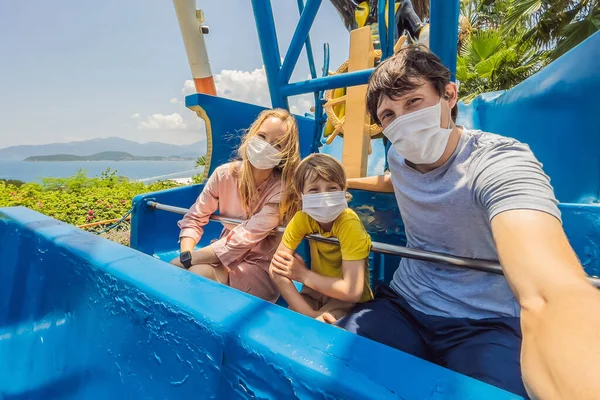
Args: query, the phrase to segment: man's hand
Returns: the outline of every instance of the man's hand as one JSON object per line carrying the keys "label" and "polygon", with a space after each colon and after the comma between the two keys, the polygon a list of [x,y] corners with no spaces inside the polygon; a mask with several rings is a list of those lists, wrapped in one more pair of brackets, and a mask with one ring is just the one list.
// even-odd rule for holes
{"label": "man's hand", "polygon": [[275,255],[272,262],[272,271],[277,274],[298,282],[303,283],[305,278],[309,271],[306,266],[304,261],[300,255],[296,254],[293,255],[279,250]]}

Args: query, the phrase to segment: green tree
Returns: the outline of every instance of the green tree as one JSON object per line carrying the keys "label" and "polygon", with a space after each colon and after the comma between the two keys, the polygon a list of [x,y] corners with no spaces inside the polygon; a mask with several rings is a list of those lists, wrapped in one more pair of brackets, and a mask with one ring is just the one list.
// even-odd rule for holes
{"label": "green tree", "polygon": [[202,166],[202,167],[206,165],[206,156],[200,156],[196,159],[196,163],[195,167],[197,168]]}
{"label": "green tree", "polygon": [[461,13],[459,27],[459,52],[456,76],[459,82],[459,97],[464,101],[469,101],[481,93],[509,89],[540,70],[547,62],[546,52],[540,50],[530,42],[523,39],[526,29],[524,21],[513,29],[511,35],[504,34],[503,24],[514,0],[461,0]]}
{"label": "green tree", "polygon": [[527,28],[521,39],[525,42],[532,41],[540,50],[549,51],[549,58],[554,60],[600,29],[600,0],[512,0],[503,29],[506,34],[510,34],[515,30],[519,30],[521,25],[525,24]]}

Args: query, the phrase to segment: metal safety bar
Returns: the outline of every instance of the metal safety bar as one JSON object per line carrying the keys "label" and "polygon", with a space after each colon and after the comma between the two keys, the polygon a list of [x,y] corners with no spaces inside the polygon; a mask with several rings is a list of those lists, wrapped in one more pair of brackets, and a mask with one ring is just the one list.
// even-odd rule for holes
{"label": "metal safety bar", "polygon": [[[373,242],[371,252],[380,253],[431,262],[445,264],[491,273],[502,275],[504,274],[500,264],[494,261],[474,259],[461,257],[417,249],[412,249],[407,247],[377,242]],[[154,201],[147,201],[147,206],[151,208],[179,214],[183,215],[187,213],[189,209],[162,204]],[[216,215],[212,215],[209,219],[224,224],[239,225],[246,221]],[[327,238],[317,234],[310,234],[305,238],[315,241],[336,244],[340,242],[335,238]],[[588,277],[589,282],[596,287],[600,289],[600,278]],[[280,226],[274,229],[274,232],[283,233],[285,228]]]}

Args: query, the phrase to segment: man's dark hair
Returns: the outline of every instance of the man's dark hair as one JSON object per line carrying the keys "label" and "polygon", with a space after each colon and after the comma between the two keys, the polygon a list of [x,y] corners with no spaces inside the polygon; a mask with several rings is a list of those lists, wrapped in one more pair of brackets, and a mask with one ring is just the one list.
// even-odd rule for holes
{"label": "man's dark hair", "polygon": [[[397,99],[407,93],[416,89],[420,86],[418,80],[422,79],[431,83],[440,96],[446,97],[446,87],[450,82],[451,75],[449,70],[436,55],[423,45],[418,44],[404,47],[396,54],[379,64],[369,79],[366,99],[367,109],[372,118],[377,124],[382,124],[377,115],[377,109],[383,97],[386,96],[392,99]],[[458,109],[456,105],[451,111],[452,120],[456,121]]]}

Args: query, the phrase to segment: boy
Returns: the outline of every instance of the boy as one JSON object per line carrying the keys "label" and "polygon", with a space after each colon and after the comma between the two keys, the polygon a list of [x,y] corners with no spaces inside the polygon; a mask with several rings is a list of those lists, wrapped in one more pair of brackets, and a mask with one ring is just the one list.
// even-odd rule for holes
{"label": "boy", "polygon": [[[302,196],[302,211],[297,212],[288,225],[270,267],[270,275],[292,310],[328,323],[333,323],[348,313],[356,304],[371,300],[373,296],[369,284],[369,273],[367,261],[371,246],[371,240],[355,212],[348,208],[346,197],[346,174],[341,164],[332,157],[324,154],[312,154],[301,162],[295,173],[294,182],[296,192]],[[311,263],[311,270],[307,269],[302,258],[293,253],[306,235],[314,233],[339,239],[340,245],[310,241]],[[302,283],[304,288],[299,294],[292,280]]]}

